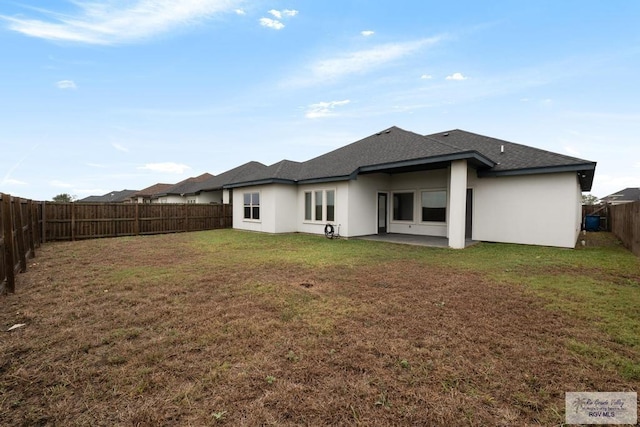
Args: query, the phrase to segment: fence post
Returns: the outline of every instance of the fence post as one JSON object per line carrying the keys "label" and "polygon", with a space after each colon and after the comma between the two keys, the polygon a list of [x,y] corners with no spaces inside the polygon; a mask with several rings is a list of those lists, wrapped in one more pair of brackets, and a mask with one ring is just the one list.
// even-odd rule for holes
{"label": "fence post", "polygon": [[41,204],[41,222],[42,220],[41,229],[41,241],[42,243],[46,243],[46,230],[47,232],[46,223],[47,219],[46,212],[46,201],[42,201]]}
{"label": "fence post", "polygon": [[20,198],[16,197],[13,202],[14,206],[15,226],[18,249],[19,262],[20,266],[20,273],[25,272],[27,267],[26,260],[26,249],[24,235],[24,224],[22,212],[22,202]]}
{"label": "fence post", "polygon": [[11,293],[15,292],[15,269],[13,226],[11,211],[11,196],[7,194],[2,194],[2,214],[3,232],[5,248],[5,260],[7,280],[7,291]]}
{"label": "fence post", "polygon": [[75,227],[76,224],[75,223],[76,218],[75,217],[75,206],[72,202],[70,205],[71,211],[71,240],[74,241],[75,241],[76,232]]}
{"label": "fence post", "polygon": [[35,258],[35,240],[33,224],[33,204],[31,200],[27,200],[27,221],[28,227],[27,232],[29,248],[30,258]]}
{"label": "fence post", "polygon": [[135,218],[134,229],[134,233],[136,236],[140,234],[140,229],[139,210],[139,203],[136,202],[135,205]]}
{"label": "fence post", "polygon": [[188,207],[186,203],[183,205],[184,211],[184,223],[185,223],[184,227],[184,231],[187,232],[189,231],[189,226]]}

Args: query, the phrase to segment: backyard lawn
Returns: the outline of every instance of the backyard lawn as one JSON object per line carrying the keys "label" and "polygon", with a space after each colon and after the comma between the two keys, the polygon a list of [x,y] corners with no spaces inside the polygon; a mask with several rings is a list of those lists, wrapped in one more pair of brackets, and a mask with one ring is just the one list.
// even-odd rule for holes
{"label": "backyard lawn", "polygon": [[[331,240],[302,234],[268,235],[230,230],[46,244],[38,250],[26,273],[19,275],[15,294],[0,297],[0,425],[125,425],[129,426],[382,425],[530,425],[559,426],[564,423],[565,391],[638,391],[640,384],[640,262],[608,233],[590,233],[576,250],[484,243],[462,250],[438,249],[350,239]],[[7,332],[15,323],[26,325]]]}

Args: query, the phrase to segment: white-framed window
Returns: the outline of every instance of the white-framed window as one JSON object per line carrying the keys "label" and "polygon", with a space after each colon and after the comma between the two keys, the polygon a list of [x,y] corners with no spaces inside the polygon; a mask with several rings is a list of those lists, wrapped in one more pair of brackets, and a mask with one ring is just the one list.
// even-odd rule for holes
{"label": "white-framed window", "polygon": [[421,222],[446,222],[447,212],[447,194],[446,190],[426,190],[421,192]]}
{"label": "white-framed window", "polygon": [[395,221],[414,221],[414,191],[408,191],[406,192],[394,192],[392,196],[393,206],[392,219]]}
{"label": "white-framed window", "polygon": [[244,207],[244,219],[256,220],[260,219],[260,192],[253,192],[251,193],[243,193]]}
{"label": "white-framed window", "polygon": [[320,190],[306,191],[304,194],[304,221],[325,222],[331,222],[335,221],[335,192],[334,188],[329,190]]}

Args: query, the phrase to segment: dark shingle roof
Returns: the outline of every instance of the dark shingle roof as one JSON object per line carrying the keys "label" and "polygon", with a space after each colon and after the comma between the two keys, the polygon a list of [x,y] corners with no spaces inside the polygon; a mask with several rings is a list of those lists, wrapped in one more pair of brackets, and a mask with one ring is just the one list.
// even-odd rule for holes
{"label": "dark shingle roof", "polygon": [[479,177],[510,175],[520,175],[536,173],[545,173],[574,171],[579,173],[578,176],[583,192],[591,189],[594,176],[596,163],[589,161],[524,145],[485,136],[461,130],[456,129],[426,136],[428,138],[437,140],[458,149],[475,149],[491,159],[497,164],[491,168],[477,170]]}
{"label": "dark shingle roof", "polygon": [[122,202],[127,201],[136,194],[138,190],[123,190],[121,191],[113,191],[101,196],[90,196],[83,199],[76,201],[82,203],[118,203]]}
{"label": "dark shingle roof", "polygon": [[622,190],[615,193],[609,195],[601,199],[602,201],[607,202],[619,202],[640,201],[640,188],[633,187],[631,188],[626,188]]}
{"label": "dark shingle roof", "polygon": [[397,127],[393,127],[303,163],[303,173],[299,176],[299,180],[308,180],[332,177],[346,177],[358,172],[360,168],[423,159],[437,159],[454,154],[460,154],[468,150],[459,149],[451,147],[434,140],[430,140],[418,134],[401,129]]}
{"label": "dark shingle roof", "polygon": [[267,166],[261,163],[255,161],[251,161],[232,169],[210,178],[202,183],[201,190],[204,191],[218,190],[229,183],[234,182],[244,181],[246,178],[261,172],[267,168]]}
{"label": "dark shingle roof", "polygon": [[202,190],[202,184],[206,181],[214,177],[214,175],[208,173],[204,173],[196,177],[191,177],[184,180],[174,185],[165,191],[157,194],[158,196],[169,195],[176,195],[195,194]]}
{"label": "dark shingle roof", "polygon": [[156,194],[164,193],[170,188],[174,186],[174,184],[158,183],[139,191],[134,195],[137,197],[150,197]]}
{"label": "dark shingle roof", "polygon": [[293,183],[297,181],[301,171],[302,163],[286,160],[281,161],[250,174],[246,175],[240,179],[231,181],[227,184],[231,187],[238,186],[240,185],[234,185],[240,183],[245,186],[247,185],[260,184],[275,183],[279,182],[284,183]]}
{"label": "dark shingle roof", "polygon": [[395,127],[393,127],[302,163],[292,162],[285,160],[270,166],[264,170],[243,180],[235,180],[230,183],[230,187],[287,180],[292,183],[299,182],[304,183],[354,178],[356,174],[383,171],[394,172],[417,170],[432,167],[442,167],[452,160],[465,159],[473,166],[477,168],[479,176],[492,176],[577,171],[583,191],[588,191],[591,187],[596,163],[523,145],[484,136],[460,130],[455,130],[424,136]]}
{"label": "dark shingle roof", "polygon": [[523,145],[456,129],[444,132],[428,135],[427,137],[441,142],[457,149],[471,149],[476,150],[493,160],[497,164],[490,170],[495,171],[517,170],[570,165],[581,165],[589,162],[584,160]]}

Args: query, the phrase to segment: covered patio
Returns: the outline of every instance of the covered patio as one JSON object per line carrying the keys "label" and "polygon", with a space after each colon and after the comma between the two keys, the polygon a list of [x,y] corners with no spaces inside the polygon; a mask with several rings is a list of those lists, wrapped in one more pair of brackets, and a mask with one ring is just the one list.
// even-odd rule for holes
{"label": "covered patio", "polygon": [[[375,241],[379,241],[391,243],[429,247],[448,248],[449,247],[449,240],[447,237],[433,236],[418,235],[395,233],[383,233],[378,234],[356,237],[356,239]],[[465,248],[473,245],[479,242],[469,239],[465,239]]]}

